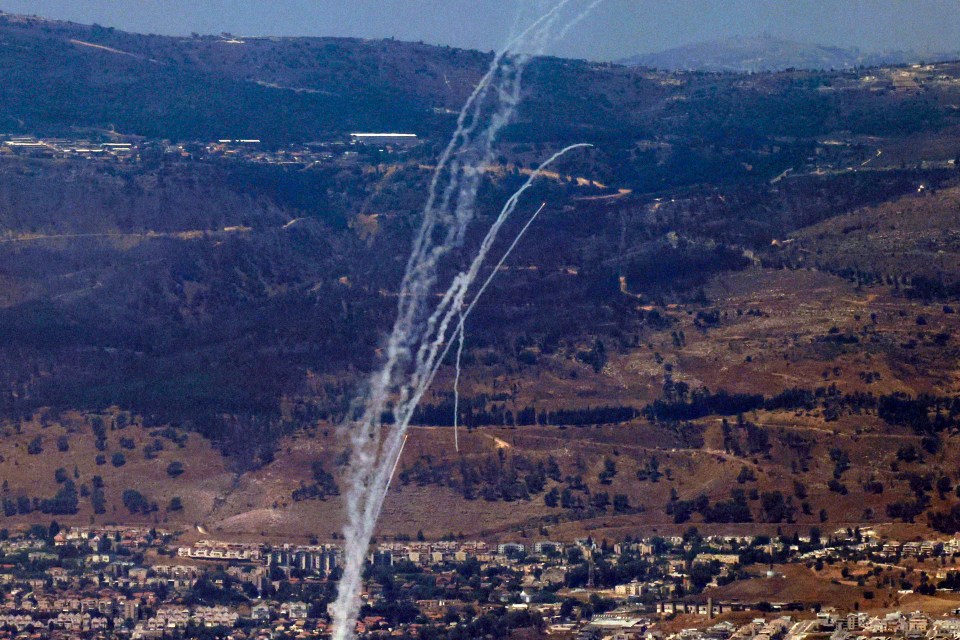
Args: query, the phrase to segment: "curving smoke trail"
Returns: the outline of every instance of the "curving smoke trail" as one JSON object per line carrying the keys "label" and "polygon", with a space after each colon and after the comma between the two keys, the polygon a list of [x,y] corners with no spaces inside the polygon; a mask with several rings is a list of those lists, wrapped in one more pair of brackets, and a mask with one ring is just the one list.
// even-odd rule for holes
{"label": "curving smoke trail", "polygon": [[[465,322],[470,312],[483,294],[487,287],[526,232],[545,207],[547,203],[542,203],[517,234],[512,242],[496,264],[467,309],[459,313],[459,318],[455,333],[458,341],[458,345],[455,360],[455,376],[453,385],[454,401],[454,413],[453,420],[455,451],[459,453],[458,430],[459,384],[461,372],[461,361],[465,337]],[[440,358],[441,362],[446,354],[444,353]]]}
{"label": "curving smoke trail", "polygon": [[455,376],[453,386],[454,401],[453,412],[453,424],[455,452],[459,453],[458,423],[459,407],[459,382],[461,374],[461,362],[464,345],[465,335],[465,318],[462,312],[459,315],[459,320],[455,335],[458,341],[455,363]]}
{"label": "curving smoke trail", "polygon": [[[397,318],[384,350],[384,362],[369,380],[363,396],[354,405],[344,427],[350,443],[351,458],[347,469],[347,490],[344,497],[348,520],[344,533],[344,568],[333,607],[333,640],[351,640],[360,604],[359,596],[366,553],[406,437],[407,428],[415,408],[432,381],[458,333],[461,343],[465,320],[496,272],[491,273],[469,305],[464,309],[468,289],[475,280],[503,224],[517,206],[519,199],[546,167],[568,151],[590,145],[572,145],[556,153],[536,169],[504,205],[467,269],[457,274],[438,302],[434,303],[440,263],[444,257],[463,244],[468,226],[474,217],[476,197],[484,171],[494,158],[494,143],[502,129],[512,120],[519,102],[523,71],[531,56],[542,52],[565,8],[575,0],[561,0],[495,54],[490,66],[460,112],[455,132],[435,168],[420,230],[417,234],[400,288]],[[519,239],[519,235],[500,261],[500,266]],[[392,413],[392,424],[385,427],[384,416]],[[448,336],[456,315],[460,318]],[[542,207],[521,232],[527,229]],[[582,19],[583,11],[573,21]]]}

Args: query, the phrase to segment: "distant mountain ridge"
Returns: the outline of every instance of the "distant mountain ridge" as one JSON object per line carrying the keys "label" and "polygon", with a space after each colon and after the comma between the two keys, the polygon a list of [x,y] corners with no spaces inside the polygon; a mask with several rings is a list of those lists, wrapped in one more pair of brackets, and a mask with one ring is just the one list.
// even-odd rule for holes
{"label": "distant mountain ridge", "polygon": [[620,61],[623,65],[650,67],[667,70],[691,70],[713,72],[748,72],[777,71],[791,68],[802,69],[846,69],[861,66],[874,66],[960,59],[960,52],[927,52],[905,51],[863,52],[856,48],[846,48],[803,43],[763,35],[754,37],[735,37],[686,45],[659,52],[634,56]]}

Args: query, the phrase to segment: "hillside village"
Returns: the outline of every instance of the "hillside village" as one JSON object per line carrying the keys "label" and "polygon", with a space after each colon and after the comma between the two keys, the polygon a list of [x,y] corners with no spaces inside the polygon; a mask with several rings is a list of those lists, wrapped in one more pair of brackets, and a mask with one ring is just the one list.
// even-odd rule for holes
{"label": "hillside village", "polygon": [[316,164],[336,160],[356,159],[361,152],[368,156],[371,151],[388,156],[401,153],[419,143],[415,134],[393,134],[353,133],[341,140],[305,144],[293,144],[277,149],[267,148],[260,139],[220,139],[208,142],[174,143],[168,140],[152,140],[128,136],[113,136],[109,142],[78,138],[50,138],[0,133],[0,157],[94,161],[118,164],[138,164],[148,157],[161,156],[168,160],[184,159],[207,160],[224,159],[297,168],[308,168]]}

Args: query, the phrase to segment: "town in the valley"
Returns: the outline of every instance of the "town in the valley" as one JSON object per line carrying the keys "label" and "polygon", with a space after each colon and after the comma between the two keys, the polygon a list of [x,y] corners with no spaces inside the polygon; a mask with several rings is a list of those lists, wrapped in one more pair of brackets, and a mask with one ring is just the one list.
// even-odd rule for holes
{"label": "town in the valley", "polygon": [[[427,541],[422,536],[379,542],[370,549],[357,631],[364,638],[506,637],[519,632],[581,640],[828,640],[960,637],[960,567],[960,538],[899,542],[859,528],[768,537],[704,536],[691,526],[682,536],[629,538],[618,541],[582,539],[569,543],[527,539],[497,543],[454,539]],[[113,526],[61,528],[55,521],[16,533],[0,530],[0,637],[67,638],[178,638],[182,637],[301,638],[330,636],[330,614],[342,562],[340,545],[216,541],[194,531],[176,533],[155,529]],[[797,598],[783,601],[784,584],[793,582]],[[801,583],[812,578],[830,587],[803,589]]]}

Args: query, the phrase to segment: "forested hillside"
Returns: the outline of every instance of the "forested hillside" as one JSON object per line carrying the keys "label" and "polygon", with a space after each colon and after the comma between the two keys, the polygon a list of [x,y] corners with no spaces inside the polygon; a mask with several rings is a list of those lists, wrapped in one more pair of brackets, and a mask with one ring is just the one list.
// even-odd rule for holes
{"label": "forested hillside", "polygon": [[[494,509],[492,530],[549,525],[573,536],[590,527],[768,524],[913,520],[954,530],[958,372],[956,218],[960,172],[960,64],[752,74],[674,73],[548,58],[530,63],[521,107],[481,185],[479,218],[455,260],[464,263],[496,211],[536,164],[567,143],[595,144],[564,158],[530,190],[501,236],[509,240],[542,201],[547,205],[468,321],[459,423],[473,430],[463,456],[450,454],[451,368],[444,366],[417,416],[416,439],[400,464],[397,489],[414,497],[388,507],[385,528],[401,533],[434,500]],[[179,496],[189,503],[165,517],[213,520],[245,533],[338,517],[334,501],[344,447],[334,434],[394,318],[397,288],[437,155],[453,127],[455,111],[488,65],[490,54],[393,41],[149,36],[2,14],[0,36],[0,399],[14,518],[26,523],[61,490],[51,484],[35,491],[20,462],[36,436],[45,457],[59,437],[90,432],[97,447],[57,449],[57,467],[82,454],[79,475],[97,473],[113,506],[121,505],[122,466],[106,463],[119,452],[157,486],[157,504]],[[122,142],[138,150],[120,159],[32,153],[29,140],[58,138],[90,146]],[[410,148],[363,147],[346,135],[357,129],[417,133],[420,143]],[[206,455],[216,455],[191,503],[165,468],[178,461],[189,471]],[[223,151],[222,139],[257,138],[256,152]],[[104,516],[67,492],[68,516]],[[127,509],[131,518],[159,517],[154,510]],[[124,426],[94,433],[121,414]],[[308,149],[312,161],[283,160]]]}

